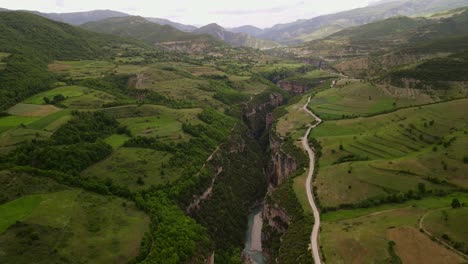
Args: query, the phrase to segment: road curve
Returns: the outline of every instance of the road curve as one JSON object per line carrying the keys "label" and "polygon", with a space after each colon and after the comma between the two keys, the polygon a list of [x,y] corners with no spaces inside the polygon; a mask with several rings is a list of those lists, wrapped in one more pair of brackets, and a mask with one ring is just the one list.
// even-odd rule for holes
{"label": "road curve", "polygon": [[312,232],[310,237],[312,254],[315,264],[321,264],[320,252],[318,244],[318,239],[320,224],[320,216],[319,211],[315,202],[313,194],[311,187],[312,179],[314,174],[315,160],[315,154],[309,145],[308,137],[312,129],[319,125],[323,121],[311,112],[307,107],[310,103],[311,97],[309,97],[306,104],[301,108],[315,119],[315,124],[309,126],[302,140],[302,144],[304,148],[307,152],[310,159],[308,176],[305,185],[306,190],[309,203],[312,209],[314,218],[314,223]]}

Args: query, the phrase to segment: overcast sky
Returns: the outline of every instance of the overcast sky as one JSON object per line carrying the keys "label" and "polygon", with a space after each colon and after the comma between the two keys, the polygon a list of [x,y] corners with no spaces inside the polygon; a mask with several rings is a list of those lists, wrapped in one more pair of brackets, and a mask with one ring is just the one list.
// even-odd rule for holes
{"label": "overcast sky", "polygon": [[202,25],[214,22],[226,27],[231,27],[249,24],[261,27],[268,27],[278,23],[283,23],[295,21],[299,19],[310,18],[315,16],[365,6],[372,0],[0,0],[0,7],[11,9],[18,9],[35,10],[43,12],[68,12],[85,11],[99,9],[109,9],[124,12],[135,15],[164,18],[185,24]]}

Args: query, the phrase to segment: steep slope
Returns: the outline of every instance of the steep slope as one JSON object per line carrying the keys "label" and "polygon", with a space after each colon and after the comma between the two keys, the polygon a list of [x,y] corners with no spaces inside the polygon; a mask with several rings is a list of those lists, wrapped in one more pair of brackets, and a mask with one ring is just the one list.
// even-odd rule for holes
{"label": "steep slope", "polygon": [[212,36],[234,46],[238,47],[242,46],[243,47],[248,47],[260,49],[269,49],[274,48],[280,45],[271,41],[259,39],[243,33],[235,33],[228,31],[222,27],[218,25],[213,23],[205,26],[193,31],[193,33],[198,34],[207,34]]}
{"label": "steep slope", "polygon": [[189,25],[187,25],[171,21],[167,19],[157,18],[149,17],[145,17],[145,19],[151,22],[156,23],[162,25],[169,25],[179,30],[187,32],[191,32],[197,29],[197,27]]}
{"label": "steep slope", "polygon": [[198,36],[181,31],[169,25],[160,25],[146,20],[145,18],[133,16],[131,17],[109,18],[104,20],[83,24],[81,27],[85,29],[97,32],[119,35],[119,36],[136,38],[144,41],[150,44],[154,44],[162,42],[182,40],[186,40],[198,38],[203,38],[203,36]]}
{"label": "steep slope", "polygon": [[306,43],[300,47],[295,48],[291,48],[296,54],[300,54],[335,60],[341,58],[360,56],[365,56],[378,53],[387,53],[394,49],[404,49],[409,47],[413,47],[439,39],[457,37],[462,37],[468,34],[468,29],[466,25],[468,22],[468,8],[460,8],[451,11],[425,18],[396,17],[364,25],[343,30],[320,40],[316,40]]}
{"label": "steep slope", "polygon": [[260,35],[264,32],[263,29],[261,29],[257,27],[249,25],[244,25],[246,26],[242,26],[233,28],[226,29],[229,31],[235,33],[243,33],[256,37]]}
{"label": "steep slope", "polygon": [[174,50],[191,53],[208,52],[212,51],[218,47],[224,46],[224,44],[211,36],[207,35],[199,35],[181,31],[169,25],[161,25],[148,21],[142,17],[124,17],[122,18],[111,18],[100,21],[87,23],[81,26],[84,28],[92,31],[111,34],[125,37],[129,37],[141,40],[150,45],[156,46],[163,49]]}
{"label": "steep slope", "polygon": [[266,30],[264,34],[260,35],[259,37],[276,41],[283,43],[297,43],[322,38],[346,28],[354,26],[357,26],[400,15],[409,16],[415,16],[428,14],[452,9],[468,5],[468,0],[404,0],[398,1],[386,2],[352,10],[318,17],[303,21],[299,21],[289,24],[280,25]]}
{"label": "steep slope", "polygon": [[53,20],[62,22],[74,25],[80,25],[89,22],[97,21],[113,17],[124,17],[129,16],[128,14],[121,12],[109,10],[95,10],[91,11],[82,12],[62,13],[45,13],[33,12],[37,14]]}

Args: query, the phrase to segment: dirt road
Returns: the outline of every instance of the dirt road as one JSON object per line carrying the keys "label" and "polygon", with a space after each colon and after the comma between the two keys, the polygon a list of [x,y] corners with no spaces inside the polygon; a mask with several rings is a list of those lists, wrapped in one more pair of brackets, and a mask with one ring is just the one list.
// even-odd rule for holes
{"label": "dirt road", "polygon": [[307,102],[302,109],[304,111],[311,115],[314,118],[315,124],[309,126],[302,140],[302,144],[304,148],[307,152],[310,159],[308,176],[305,185],[306,190],[309,203],[312,209],[314,218],[314,224],[310,239],[311,241],[311,245],[312,255],[314,259],[315,264],[321,264],[320,252],[318,244],[318,239],[320,224],[320,216],[319,211],[315,202],[311,187],[312,180],[314,172],[315,162],[315,154],[313,150],[309,147],[308,137],[312,129],[319,125],[323,121],[311,112],[307,107],[310,103],[311,97],[309,97]]}

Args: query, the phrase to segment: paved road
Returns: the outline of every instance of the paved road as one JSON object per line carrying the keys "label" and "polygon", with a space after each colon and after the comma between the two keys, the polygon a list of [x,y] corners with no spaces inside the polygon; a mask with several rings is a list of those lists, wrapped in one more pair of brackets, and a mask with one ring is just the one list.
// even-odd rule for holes
{"label": "paved road", "polygon": [[311,189],[311,185],[314,172],[315,160],[315,154],[309,145],[308,141],[308,137],[312,129],[319,125],[323,121],[311,112],[307,107],[310,103],[311,97],[309,97],[307,102],[302,109],[304,111],[311,115],[315,120],[315,124],[311,125],[307,130],[302,140],[302,144],[304,148],[307,152],[310,160],[308,176],[305,185],[306,190],[309,203],[312,209],[314,217],[314,224],[310,239],[311,239],[311,243],[312,255],[314,259],[315,264],[321,264],[320,252],[318,244],[318,239],[320,224],[320,216],[319,211],[315,202],[313,194]]}

